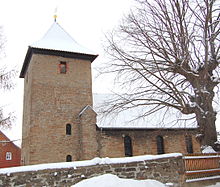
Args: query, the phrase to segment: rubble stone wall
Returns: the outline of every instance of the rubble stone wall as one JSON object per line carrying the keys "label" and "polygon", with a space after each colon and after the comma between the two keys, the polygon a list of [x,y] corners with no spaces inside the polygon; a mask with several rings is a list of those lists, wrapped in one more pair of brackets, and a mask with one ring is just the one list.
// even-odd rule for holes
{"label": "rubble stone wall", "polygon": [[104,164],[96,164],[88,166],[75,167],[58,169],[50,169],[34,171],[19,172],[15,173],[11,172],[11,173],[0,174],[0,187],[7,186],[7,187],[14,186],[25,187],[48,186],[58,186],[67,187],[72,185],[84,179],[86,179],[104,174],[113,174],[118,176],[121,178],[128,178],[141,180],[142,179],[154,179],[160,181],[164,183],[170,182],[175,184],[175,186],[182,186],[184,182],[184,166],[182,156],[177,156],[175,157],[170,156],[158,159],[141,161],[135,162],[124,163]]}

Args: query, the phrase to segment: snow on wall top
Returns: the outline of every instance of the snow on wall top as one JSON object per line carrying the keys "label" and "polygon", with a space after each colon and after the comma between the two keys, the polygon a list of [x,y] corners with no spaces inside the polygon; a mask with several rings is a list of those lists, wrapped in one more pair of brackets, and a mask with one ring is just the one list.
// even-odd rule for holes
{"label": "snow on wall top", "polygon": [[180,153],[169,153],[171,154],[155,155],[147,155],[131,157],[113,158],[107,158],[109,157],[103,158],[99,158],[97,157],[91,160],[82,161],[68,162],[53,163],[43,164],[34,165],[17,167],[6,168],[0,169],[0,174],[7,174],[19,172],[34,171],[49,169],[71,168],[73,168],[85,166],[99,165],[104,164],[109,164],[126,163],[137,162],[149,160],[154,160],[158,159],[174,157],[179,157],[183,155]]}
{"label": "snow on wall top", "polygon": [[195,120],[196,119],[190,119],[194,117],[193,115],[184,115],[180,112],[171,108],[168,112],[164,109],[161,110],[151,115],[138,118],[142,113],[143,115],[145,111],[146,113],[146,107],[151,107],[149,106],[144,106],[125,110],[119,113],[114,113],[106,115],[102,115],[103,106],[105,109],[106,105],[105,102],[112,98],[114,96],[111,94],[93,94],[93,106],[94,110],[97,114],[97,125],[99,128],[118,129],[161,129],[188,129],[186,128],[192,129],[197,128],[197,124]]}
{"label": "snow on wall top", "polygon": [[43,38],[36,42],[31,45],[30,46],[30,47],[42,49],[56,50],[61,51],[78,53],[83,54],[94,55],[94,52],[93,52],[77,43],[60,25],[56,22],[55,21],[47,32],[43,37]]}

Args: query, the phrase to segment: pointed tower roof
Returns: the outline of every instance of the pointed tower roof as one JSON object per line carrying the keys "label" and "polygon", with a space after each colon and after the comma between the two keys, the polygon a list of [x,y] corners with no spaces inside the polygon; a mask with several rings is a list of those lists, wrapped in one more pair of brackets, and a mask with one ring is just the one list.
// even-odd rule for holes
{"label": "pointed tower roof", "polygon": [[54,50],[70,52],[85,54],[94,54],[93,52],[87,49],[76,42],[60,25],[56,22],[55,21],[47,32],[43,37],[42,39],[32,44],[31,47],[35,48],[44,49]]}
{"label": "pointed tower roof", "polygon": [[20,78],[24,78],[27,69],[31,58],[32,54],[41,54],[50,55],[61,56],[69,58],[73,58],[86,59],[91,61],[91,62],[95,60],[95,59],[98,55],[86,48],[77,43],[57,22],[54,22],[47,32],[43,37],[43,38],[29,46],[24,62],[20,75]]}

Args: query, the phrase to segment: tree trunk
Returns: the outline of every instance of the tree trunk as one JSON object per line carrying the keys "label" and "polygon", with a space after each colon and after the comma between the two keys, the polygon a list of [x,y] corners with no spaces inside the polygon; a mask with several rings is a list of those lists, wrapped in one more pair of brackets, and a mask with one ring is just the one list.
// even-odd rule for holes
{"label": "tree trunk", "polygon": [[206,146],[204,145],[209,145],[213,147],[214,147],[214,145],[217,140],[217,135],[215,123],[216,121],[216,117],[217,113],[214,110],[212,104],[214,94],[211,90],[210,92],[203,92],[198,95],[201,95],[196,98],[197,102],[197,103],[200,107],[196,112],[196,116],[198,124],[201,137],[200,136],[201,145]]}
{"label": "tree trunk", "polygon": [[204,145],[209,145],[213,147],[214,147],[214,144],[217,140],[217,134],[215,125],[215,121],[216,121],[215,117],[209,117],[211,118],[199,119],[197,118],[199,125],[199,130],[201,134],[201,140],[200,138],[201,144],[201,145],[206,146]]}

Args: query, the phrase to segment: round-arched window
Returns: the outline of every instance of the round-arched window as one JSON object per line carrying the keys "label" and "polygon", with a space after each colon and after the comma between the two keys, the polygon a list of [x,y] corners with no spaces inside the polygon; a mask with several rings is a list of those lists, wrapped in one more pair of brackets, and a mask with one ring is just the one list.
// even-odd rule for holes
{"label": "round-arched window", "polygon": [[128,157],[133,155],[132,152],[132,140],[130,136],[125,136],[124,138],[124,142],[125,156]]}
{"label": "round-arched window", "polygon": [[71,155],[67,155],[66,158],[66,162],[71,162],[72,160],[72,156]]}
{"label": "round-arched window", "polygon": [[158,154],[164,154],[165,153],[164,150],[164,141],[162,136],[158,135],[156,138],[157,146],[157,150]]}
{"label": "round-arched window", "polygon": [[71,124],[66,124],[66,135],[71,135]]}

